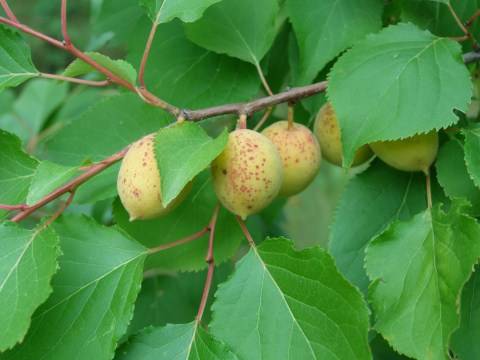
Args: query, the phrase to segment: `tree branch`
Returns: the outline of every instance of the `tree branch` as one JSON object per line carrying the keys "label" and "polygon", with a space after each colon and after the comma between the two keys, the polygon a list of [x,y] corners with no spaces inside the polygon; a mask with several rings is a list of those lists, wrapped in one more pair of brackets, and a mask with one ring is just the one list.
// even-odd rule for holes
{"label": "tree branch", "polygon": [[214,260],[214,252],[213,254],[214,247],[215,231],[218,215],[220,209],[220,205],[218,203],[216,206],[209,225],[210,230],[209,243],[207,252],[206,261],[208,265],[208,269],[203,292],[198,311],[196,318],[197,323],[200,323],[202,319],[205,310],[209,295],[213,278],[215,265]]}
{"label": "tree branch", "polygon": [[480,51],[473,51],[463,55],[463,59],[466,65],[474,62],[480,61]]}
{"label": "tree branch", "polygon": [[10,220],[16,222],[21,221],[40,208],[51,202],[64,194],[73,192],[81,185],[93,177],[106,169],[123,158],[128,149],[128,147],[113,155],[99,163],[93,166],[82,174],[44,197],[36,203],[26,208]]}
{"label": "tree branch", "polygon": [[325,91],[327,87],[327,82],[323,81],[315,84],[300,87],[292,88],[290,90],[274,95],[254,100],[250,102],[244,103],[229,104],[198,110],[183,110],[186,119],[189,120],[196,121],[215,116],[229,114],[243,114],[250,115],[258,111],[278,104],[306,98]]}

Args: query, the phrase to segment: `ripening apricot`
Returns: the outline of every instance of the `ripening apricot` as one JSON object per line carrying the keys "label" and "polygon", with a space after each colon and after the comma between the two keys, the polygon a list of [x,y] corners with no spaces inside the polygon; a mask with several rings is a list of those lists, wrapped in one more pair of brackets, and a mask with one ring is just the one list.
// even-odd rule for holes
{"label": "ripening apricot", "polygon": [[238,129],[229,134],[228,142],[224,150],[212,163],[212,172],[214,188],[218,198],[228,210],[244,219],[248,216],[258,212],[267,207],[278,194],[282,184],[283,177],[282,162],[279,154],[274,144],[267,138],[256,131],[245,129]]}
{"label": "ripening apricot", "polygon": [[404,139],[392,141],[376,142],[370,145],[375,154],[383,161],[389,165],[399,170],[412,172],[417,171],[422,171],[427,174],[430,167],[435,160],[438,152],[439,140],[437,132],[433,131],[429,133],[417,135]]}
{"label": "ripening apricot", "polygon": [[261,132],[275,144],[282,160],[283,168],[283,180],[279,195],[284,196],[290,196],[298,193],[305,189],[313,180],[317,174],[319,169],[321,158],[320,147],[317,140],[312,132],[306,127],[300,124],[292,123],[290,127],[288,121],[278,121],[265,129]]}
{"label": "ripening apricot", "polygon": [[[343,160],[343,154],[340,129],[337,117],[335,111],[330,103],[326,103],[320,110],[316,118],[314,128],[314,132],[318,139],[322,152],[322,156],[329,162],[338,166],[342,166]],[[368,161],[373,155],[372,151],[368,145],[364,145],[356,151],[352,166],[358,166]]]}
{"label": "ripening apricot", "polygon": [[160,185],[160,176],[154,152],[154,135],[148,135],[131,146],[124,158],[122,162],[117,181],[117,189],[122,203],[130,216],[130,221],[156,218],[166,214],[176,207],[186,196],[191,188],[190,184],[185,187],[177,198],[172,201],[167,207],[163,206]]}

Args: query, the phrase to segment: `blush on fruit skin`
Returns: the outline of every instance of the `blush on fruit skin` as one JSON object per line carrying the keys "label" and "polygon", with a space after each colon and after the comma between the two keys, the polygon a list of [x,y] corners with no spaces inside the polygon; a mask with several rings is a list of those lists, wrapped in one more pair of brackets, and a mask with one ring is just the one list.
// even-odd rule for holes
{"label": "blush on fruit skin", "polygon": [[439,145],[439,140],[437,132],[433,131],[431,133],[416,135],[412,137],[404,139],[392,141],[376,142],[369,145],[380,159],[389,165],[399,170],[411,172],[421,171],[428,175],[429,168],[435,160],[437,156]]}
{"label": "blush on fruit skin", "polygon": [[284,178],[279,195],[284,196],[290,196],[298,193],[304,190],[313,180],[317,174],[321,163],[321,154],[320,147],[316,138],[312,132],[306,127],[300,124],[293,123],[289,129],[288,121],[278,121],[265,129],[261,132],[274,143],[281,157],[283,166]]}
{"label": "blush on fruit skin", "polygon": [[117,181],[117,189],[121,201],[130,216],[130,221],[156,218],[166,214],[176,207],[186,196],[190,190],[192,184],[188,184],[177,197],[167,207],[163,207],[160,186],[160,176],[154,152],[154,135],[152,134],[143,138],[132,145],[125,156],[122,162]]}
{"label": "blush on fruit skin", "polygon": [[227,145],[224,150],[212,163],[212,173],[214,188],[217,196],[225,208],[244,219],[248,216],[258,212],[268,206],[279,193],[283,179],[282,162],[279,154],[275,146],[269,139],[255,131],[246,129],[239,129],[230,133]]}
{"label": "blush on fruit skin", "polygon": [[[337,117],[335,111],[330,103],[326,103],[320,110],[316,118],[314,128],[314,132],[318,139],[323,157],[329,162],[338,166],[342,166],[343,160],[343,153],[340,129]],[[364,145],[356,151],[352,166],[358,166],[368,161],[373,156],[373,152],[368,145]]]}

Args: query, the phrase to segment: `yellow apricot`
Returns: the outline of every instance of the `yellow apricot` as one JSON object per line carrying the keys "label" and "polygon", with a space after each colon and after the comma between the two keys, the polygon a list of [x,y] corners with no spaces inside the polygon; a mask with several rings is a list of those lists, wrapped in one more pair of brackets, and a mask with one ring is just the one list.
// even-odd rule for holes
{"label": "yellow apricot", "polygon": [[[343,154],[340,129],[337,117],[335,111],[330,103],[326,103],[320,110],[316,118],[314,128],[314,132],[318,139],[323,157],[329,162],[338,166],[342,166],[343,160]],[[362,164],[369,160],[374,155],[368,145],[364,145],[356,151],[352,166],[357,166]]]}
{"label": "yellow apricot", "polygon": [[154,152],[154,134],[145,137],[133,144],[126,154],[122,162],[117,181],[117,189],[122,203],[130,216],[130,221],[156,218],[166,214],[176,207],[186,196],[191,188],[189,183],[177,197],[168,206],[163,207],[160,184],[161,180]]}
{"label": "yellow apricot", "polygon": [[435,160],[438,152],[439,141],[437,132],[433,131],[429,133],[417,135],[404,139],[392,141],[376,142],[370,145],[375,154],[383,161],[389,165],[399,170],[412,172],[417,171],[422,171],[427,174],[429,169]]}
{"label": "yellow apricot", "polygon": [[280,156],[274,144],[267,138],[256,131],[245,129],[238,129],[229,134],[228,142],[224,150],[212,163],[212,169],[213,183],[216,194],[220,201],[228,210],[244,219],[249,215],[256,213],[268,206],[279,193],[283,178],[282,164]]}
{"label": "yellow apricot", "polygon": [[276,146],[282,160],[284,177],[279,195],[284,196],[290,196],[298,193],[304,190],[313,180],[318,172],[321,160],[321,153],[319,144],[313,133],[306,127],[300,124],[294,123],[289,127],[288,121],[279,121],[262,130],[262,134],[271,140]]}

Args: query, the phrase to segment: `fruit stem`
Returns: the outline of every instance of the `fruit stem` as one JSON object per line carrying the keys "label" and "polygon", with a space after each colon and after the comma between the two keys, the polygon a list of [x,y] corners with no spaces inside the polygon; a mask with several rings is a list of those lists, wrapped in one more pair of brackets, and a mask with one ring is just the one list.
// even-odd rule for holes
{"label": "fruit stem", "polygon": [[250,247],[255,248],[255,243],[244,221],[240,216],[236,216],[237,221],[248,242],[250,246]]}
{"label": "fruit stem", "polygon": [[426,185],[427,203],[428,209],[431,209],[432,207],[432,203],[431,184],[431,179],[429,170],[428,169],[425,173],[426,179]]}
{"label": "fruit stem", "polygon": [[241,113],[238,121],[237,124],[237,129],[246,129],[247,127],[247,115],[243,113],[242,115]]}
{"label": "fruit stem", "polygon": [[287,129],[289,130],[293,129],[294,121],[294,104],[289,103],[288,106],[288,114],[287,118],[288,122],[288,126]]}

